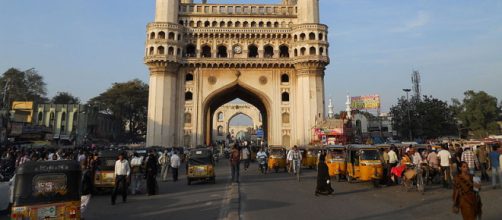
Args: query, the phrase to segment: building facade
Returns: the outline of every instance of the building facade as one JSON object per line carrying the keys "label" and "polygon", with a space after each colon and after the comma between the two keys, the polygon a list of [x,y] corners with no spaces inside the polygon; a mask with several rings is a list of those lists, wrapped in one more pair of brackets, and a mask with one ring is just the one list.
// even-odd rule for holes
{"label": "building facade", "polygon": [[[252,105],[248,104],[225,104],[216,110],[215,117],[213,117],[213,141],[225,141],[230,134],[230,137],[235,137],[236,131],[248,131],[247,127],[253,129],[251,130],[256,130],[262,126],[262,117],[260,112],[257,108]],[[231,126],[230,123],[234,117],[241,114],[245,115],[250,118],[252,122],[252,126]],[[185,146],[190,146],[189,144]]]}
{"label": "building facade", "polygon": [[[147,146],[181,146],[190,138],[190,147],[212,143],[212,129],[217,109],[235,98],[239,98],[255,106],[263,116],[264,137],[269,144],[287,146],[308,144],[311,140],[312,130],[316,123],[324,119],[324,67],[329,64],[328,49],[328,27],[319,22],[319,0],[285,0],[277,4],[225,4],[195,3],[191,0],[156,0],[156,9],[155,20],[147,26],[146,38],[145,62],[150,72],[150,87],[148,111]],[[186,117],[190,117],[190,124],[185,123]]]}

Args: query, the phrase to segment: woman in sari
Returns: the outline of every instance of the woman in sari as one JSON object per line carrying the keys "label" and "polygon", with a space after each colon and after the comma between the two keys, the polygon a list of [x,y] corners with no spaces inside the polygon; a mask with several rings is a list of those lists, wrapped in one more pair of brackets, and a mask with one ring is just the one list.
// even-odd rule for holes
{"label": "woman in sari", "polygon": [[324,195],[329,195],[333,193],[334,191],[331,186],[330,178],[329,173],[328,167],[325,162],[325,158],[326,154],[325,153],[321,153],[319,159],[318,167],[317,184],[315,194],[317,197],[319,194]]}
{"label": "woman in sari", "polygon": [[460,162],[460,173],[454,178],[453,199],[453,210],[456,214],[460,211],[462,215],[464,220],[474,220],[482,215],[482,205],[481,200],[478,193],[473,189],[475,188],[480,189],[480,183],[473,183],[473,176],[469,172],[469,168],[467,162]]}

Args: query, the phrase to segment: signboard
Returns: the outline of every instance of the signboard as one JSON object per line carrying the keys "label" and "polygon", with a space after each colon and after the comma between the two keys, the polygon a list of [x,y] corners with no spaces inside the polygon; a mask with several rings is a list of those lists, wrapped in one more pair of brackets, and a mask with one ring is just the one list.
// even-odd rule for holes
{"label": "signboard", "polygon": [[256,136],[259,138],[263,138],[264,134],[264,133],[263,129],[258,129],[256,133]]}
{"label": "signboard", "polygon": [[380,96],[378,95],[370,95],[366,96],[363,96],[351,97],[351,106],[352,110],[360,110],[379,109],[380,107]]}

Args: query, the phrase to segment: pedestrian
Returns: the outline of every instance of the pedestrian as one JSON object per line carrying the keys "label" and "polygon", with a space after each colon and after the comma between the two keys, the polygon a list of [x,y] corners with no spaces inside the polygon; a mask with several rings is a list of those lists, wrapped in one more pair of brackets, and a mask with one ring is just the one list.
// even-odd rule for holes
{"label": "pedestrian", "polygon": [[170,161],[169,163],[170,158],[169,158],[167,150],[163,153],[162,153],[158,160],[158,162],[161,168],[161,177],[163,182],[167,181],[168,173],[168,169],[170,165]]}
{"label": "pedestrian", "polygon": [[446,146],[442,146],[442,150],[440,150],[438,154],[440,167],[441,173],[442,179],[441,177],[442,183],[444,188],[450,188],[451,186],[451,171],[452,157],[450,152],[448,151]]}
{"label": "pedestrian", "polygon": [[486,145],[482,145],[477,147],[477,154],[480,166],[481,172],[481,179],[485,181],[489,181],[489,177],[487,172],[488,166],[488,154],[487,147]]}
{"label": "pedestrian", "polygon": [[158,171],[158,160],[156,156],[154,151],[152,150],[149,155],[146,162],[146,171],[145,175],[147,182],[147,192],[148,196],[151,196],[156,194],[156,190],[157,186],[156,178]]}
{"label": "pedestrian", "polygon": [[126,203],[127,195],[127,183],[129,178],[130,172],[130,167],[128,161],[124,158],[124,154],[123,153],[118,156],[118,160],[115,163],[115,187],[112,193],[112,205],[115,205],[117,194],[120,192],[122,196],[122,201]]}
{"label": "pedestrian", "polygon": [[143,178],[144,176],[142,172],[143,158],[136,152],[135,151],[131,160],[131,174],[132,172],[131,179],[131,192],[133,196],[137,193],[141,193],[142,191],[142,186]]}
{"label": "pedestrian", "polygon": [[238,150],[236,145],[233,145],[232,149],[230,153],[230,160],[232,176],[232,182],[237,183],[239,182],[240,162],[240,151]]}
{"label": "pedestrian", "polygon": [[250,152],[247,146],[244,146],[242,149],[242,154],[241,152],[242,159],[244,162],[244,170],[247,171],[248,167],[249,169],[250,161]]}
{"label": "pedestrian", "polygon": [[179,168],[181,164],[181,160],[176,151],[174,151],[170,159],[170,165],[172,169],[172,177],[174,182],[178,181],[178,176]]}
{"label": "pedestrian", "polygon": [[473,175],[470,174],[470,170],[469,166],[467,162],[463,161],[461,164],[461,170],[459,174],[455,176],[454,182],[453,195],[453,212],[456,213],[460,212],[464,220],[470,220],[481,219],[482,213],[482,205],[480,197],[478,192],[481,187],[480,184],[473,181]]}
{"label": "pedestrian", "polygon": [[476,156],[472,150],[471,147],[464,147],[464,150],[461,157],[461,161],[467,163],[469,167],[469,171],[471,175],[474,175],[475,170],[478,168],[479,168],[479,162]]}
{"label": "pedestrian", "polygon": [[83,160],[82,165],[82,176],[81,195],[81,212],[83,215],[85,211],[89,205],[91,197],[93,185],[92,182],[92,171],[91,171],[87,160]]}
{"label": "pedestrian", "polygon": [[322,195],[329,195],[333,193],[334,191],[331,185],[328,167],[325,162],[326,153],[321,153],[319,157],[319,161],[317,169],[318,173],[317,174],[317,184],[315,192],[315,196]]}
{"label": "pedestrian", "polygon": [[492,177],[491,175],[492,181],[492,185],[493,189],[496,189],[497,187],[497,180],[499,180],[499,183],[501,187],[502,185],[502,171],[500,161],[500,156],[499,150],[497,146],[493,146],[493,150],[489,155],[489,156],[491,163]]}

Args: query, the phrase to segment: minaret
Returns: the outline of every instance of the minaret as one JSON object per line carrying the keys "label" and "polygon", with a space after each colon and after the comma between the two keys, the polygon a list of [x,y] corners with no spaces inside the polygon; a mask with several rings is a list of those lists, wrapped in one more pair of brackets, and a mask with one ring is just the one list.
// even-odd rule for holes
{"label": "minaret", "polygon": [[348,119],[351,119],[352,115],[351,114],[352,109],[351,108],[351,99],[349,94],[347,94],[347,100],[345,104],[346,104],[346,108],[347,116]]}
{"label": "minaret", "polygon": [[334,107],[332,103],[332,99],[330,97],[328,107],[328,118],[333,118],[334,116]]}
{"label": "minaret", "polygon": [[156,9],[155,22],[162,22],[177,23],[179,6],[179,0],[156,0]]}
{"label": "minaret", "polygon": [[320,22],[319,13],[319,0],[298,0],[297,2],[298,10],[298,17],[299,23],[307,23],[311,24],[314,23],[316,24]]}

